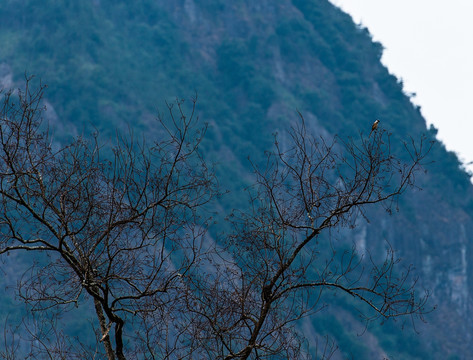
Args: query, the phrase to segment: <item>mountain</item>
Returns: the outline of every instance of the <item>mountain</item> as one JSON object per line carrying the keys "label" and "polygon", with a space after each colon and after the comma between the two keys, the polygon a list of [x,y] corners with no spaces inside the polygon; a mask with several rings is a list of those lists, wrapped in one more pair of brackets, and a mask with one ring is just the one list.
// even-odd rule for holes
{"label": "mountain", "polygon": [[[330,137],[336,135],[343,138],[369,132],[373,119],[381,118],[381,126],[390,132],[394,151],[402,151],[404,141],[419,138],[422,134],[435,141],[436,129],[427,127],[420,108],[412,104],[400,81],[380,63],[383,47],[372,40],[368,30],[353,23],[352,18],[325,0],[234,0],[138,0],[133,2],[104,0],[64,2],[56,0],[3,0],[0,5],[0,83],[5,88],[21,86],[25,73],[34,74],[48,85],[45,101],[48,108],[46,116],[55,139],[62,139],[98,128],[105,135],[114,133],[114,129],[132,127],[135,133],[155,134],[154,121],[157,110],[166,109],[163,101],[198,96],[198,112],[201,119],[210,125],[204,146],[207,156],[217,163],[220,182],[234,194],[251,180],[241,175],[249,168],[248,155],[257,162],[272,145],[274,133],[280,133],[302,113],[313,132]],[[405,264],[413,264],[421,286],[431,290],[430,304],[438,306],[415,330],[408,322],[402,332],[398,323],[376,324],[365,331],[353,313],[334,303],[334,309],[304,325],[304,329],[330,335],[341,349],[335,357],[409,359],[467,359],[470,355],[469,345],[473,334],[472,318],[473,292],[472,274],[473,192],[469,176],[462,168],[458,158],[437,141],[431,151],[426,171],[417,178],[418,189],[405,195],[399,203],[399,211],[391,215],[374,210],[368,213],[369,222],[361,222],[350,236],[359,245],[375,253],[383,253],[386,240],[394,247]],[[237,206],[242,200],[235,196],[222,206]]]}

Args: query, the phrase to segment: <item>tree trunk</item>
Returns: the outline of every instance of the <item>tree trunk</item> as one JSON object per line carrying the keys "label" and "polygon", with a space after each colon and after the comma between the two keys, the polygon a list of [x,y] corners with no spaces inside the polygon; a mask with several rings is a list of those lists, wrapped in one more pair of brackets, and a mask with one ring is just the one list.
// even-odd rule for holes
{"label": "tree trunk", "polygon": [[103,343],[106,351],[107,357],[108,360],[115,360],[115,357],[109,334],[110,330],[110,327],[107,327],[107,324],[105,316],[104,316],[100,302],[96,299],[94,297],[94,303],[97,316],[99,321],[102,334],[102,338],[101,340]]}

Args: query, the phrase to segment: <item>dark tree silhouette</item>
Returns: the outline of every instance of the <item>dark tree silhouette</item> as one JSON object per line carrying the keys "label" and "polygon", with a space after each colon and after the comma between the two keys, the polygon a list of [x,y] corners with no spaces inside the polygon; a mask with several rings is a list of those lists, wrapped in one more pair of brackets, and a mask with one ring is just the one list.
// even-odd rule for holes
{"label": "dark tree silhouette", "polygon": [[[385,260],[379,264],[369,258],[360,257],[355,248],[340,254],[330,247],[330,232],[342,227],[354,228],[357,216],[365,216],[366,206],[379,204],[389,212],[403,192],[414,185],[414,177],[431,146],[422,138],[418,144],[411,140],[404,145],[408,162],[402,162],[390,152],[390,135],[384,130],[378,129],[367,137],[362,134],[356,139],[329,142],[308,133],[301,114],[301,124],[290,131],[286,149],[275,140],[275,151],[268,154],[265,167],[254,166],[256,184],[249,189],[250,211],[236,211],[231,218],[235,230],[228,242],[227,255],[213,261],[221,264],[215,272],[195,278],[189,295],[189,311],[196,313],[195,337],[201,340],[202,347],[207,348],[212,358],[227,359],[257,359],[272,355],[282,358],[304,358],[301,336],[294,328],[296,321],[319,309],[318,304],[323,292],[334,290],[344,293],[367,305],[366,319],[399,317],[404,315],[421,316],[426,310],[427,292],[418,293],[415,279],[409,276],[410,270],[395,266],[398,262],[392,250],[387,251]],[[331,353],[329,348],[321,357],[329,357]]]}
{"label": "dark tree silhouette", "polygon": [[[162,139],[151,145],[118,135],[114,143],[108,146],[101,144],[98,135],[89,140],[79,137],[67,146],[54,146],[48,133],[41,128],[43,86],[32,92],[28,79],[25,91],[6,92],[1,113],[0,138],[0,254],[21,251],[47,253],[47,257],[40,258],[22,279],[19,288],[20,295],[36,313],[52,310],[63,311],[93,304],[98,324],[97,341],[102,342],[108,359],[125,359],[124,340],[124,324],[130,324],[129,337],[138,338],[133,332],[146,328],[145,344],[153,343],[166,353],[176,346],[176,327],[173,337],[169,336],[169,311],[176,306],[183,277],[190,273],[198,260],[205,222],[198,217],[197,210],[211,199],[214,192],[213,176],[197,150],[206,128],[197,128],[193,107],[189,118],[184,113],[181,101],[169,106],[169,121],[160,120]],[[48,345],[43,347],[49,355],[65,347]],[[129,341],[128,351],[138,351],[139,341]]]}
{"label": "dark tree silhouette", "polygon": [[[249,206],[235,211],[228,219],[233,231],[219,239],[213,247],[205,236],[208,223],[202,211],[216,193],[215,179],[198,150],[206,128],[196,126],[195,100],[187,117],[181,101],[168,105],[168,121],[160,117],[160,139],[152,144],[118,135],[113,143],[102,141],[99,135],[86,139],[80,136],[66,146],[54,145],[41,119],[44,86],[32,91],[27,80],[25,91],[5,93],[0,118],[0,254],[25,251],[35,254],[34,261],[19,283],[19,294],[33,312],[33,326],[28,328],[36,356],[55,358],[79,358],[99,356],[109,359],[139,358],[164,359],[189,358],[238,359],[278,357],[292,359],[304,357],[303,341],[296,327],[296,321],[318,310],[322,292],[333,290],[343,293],[366,305],[366,319],[423,315],[427,294],[419,293],[408,271],[402,271],[392,251],[388,251],[383,263],[358,256],[355,249],[340,253],[330,247],[330,232],[345,227],[353,227],[358,216],[366,216],[365,207],[378,204],[390,212],[400,195],[414,185],[415,176],[430,148],[423,140],[405,143],[405,161],[395,158],[390,147],[390,134],[380,127],[368,136],[346,140],[318,138],[307,132],[303,118],[289,133],[283,146],[276,138],[274,152],[268,153],[265,166],[253,166],[255,183],[248,191]],[[66,311],[87,311],[91,308],[96,320],[95,343],[92,347],[79,339],[66,337],[55,322]],[[14,338],[4,356],[12,358],[18,344]],[[42,321],[46,317],[52,319],[49,326]]]}

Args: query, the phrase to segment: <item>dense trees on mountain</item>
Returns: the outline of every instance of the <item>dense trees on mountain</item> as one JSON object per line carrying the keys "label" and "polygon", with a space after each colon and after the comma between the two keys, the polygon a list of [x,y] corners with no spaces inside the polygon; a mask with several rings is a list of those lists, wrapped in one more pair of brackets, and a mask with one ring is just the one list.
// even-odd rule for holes
{"label": "dense trees on mountain", "polygon": [[[218,179],[219,195],[195,213],[196,236],[206,229],[204,246],[191,267],[198,273],[209,270],[206,278],[171,277],[170,288],[195,287],[178,305],[169,298],[162,303],[176,306],[166,315],[192,309],[192,293],[208,289],[210,279],[230,279],[241,266],[237,260],[226,272],[210,272],[216,258],[204,256],[215,242],[223,261],[259,255],[233,246],[244,242],[237,232],[246,227],[248,236],[268,238],[268,228],[258,228],[251,221],[261,216],[256,209],[272,209],[276,204],[264,203],[264,181],[272,179],[269,164],[284,168],[281,162],[295,143],[286,130],[301,123],[297,111],[304,115],[306,139],[312,139],[342,161],[351,158],[344,151],[350,143],[364,151],[376,144],[390,147],[388,152],[405,163],[412,161],[404,145],[411,137],[428,145],[435,140],[436,129],[427,127],[420,110],[403,91],[402,83],[381,64],[382,44],[373,42],[367,29],[353,23],[351,18],[325,0],[287,0],[275,1],[141,0],[132,2],[104,0],[65,2],[54,0],[4,0],[0,4],[0,89],[23,88],[24,73],[35,74],[50,86],[45,94],[41,134],[48,128],[51,155],[46,159],[74,164],[74,156],[88,156],[90,166],[97,166],[90,181],[100,180],[114,188],[110,162],[132,160],[137,178],[142,178],[145,157],[159,158],[155,144],[172,140],[156,119],[156,115],[169,125],[170,116],[167,104],[199,94],[197,113],[205,124],[205,136],[199,140],[199,156],[188,164],[192,167],[201,161],[208,166],[209,176]],[[473,196],[469,175],[462,171],[459,159],[438,141],[431,149],[423,172],[416,172],[416,184],[407,195],[396,198],[392,215],[376,206],[367,207],[351,229],[342,227],[311,240],[294,267],[302,266],[316,245],[319,260],[335,257],[331,265],[335,267],[357,248],[358,270],[384,262],[388,247],[400,261],[397,276],[411,270],[412,279],[419,277],[419,288],[431,289],[431,305],[439,304],[438,310],[426,316],[427,324],[396,321],[377,321],[365,328],[357,312],[368,313],[369,307],[340,292],[324,292],[318,303],[323,310],[314,317],[303,317],[293,328],[304,335],[313,354],[315,344],[323,349],[323,335],[329,337],[338,350],[334,357],[424,359],[469,358],[472,329],[468,311],[471,307],[471,247]],[[80,317],[75,310],[53,318],[52,308],[45,312],[18,305],[16,285],[29,277],[32,264],[37,270],[52,260],[48,256],[10,251],[1,264],[0,322],[10,336],[9,350],[32,336],[40,347],[41,341],[68,336],[71,342],[57,344],[63,350],[80,338],[90,345],[102,338],[93,301],[82,291]],[[237,326],[248,326],[246,335],[231,344],[234,355],[246,347],[251,324],[238,321]],[[125,315],[124,336],[135,336],[131,328],[144,319]],[[272,250],[257,264],[268,263],[274,271],[278,254]],[[381,119],[380,138],[367,135],[375,118]],[[166,214],[166,208],[160,207],[143,217],[142,232],[150,217]],[[192,100],[181,104],[184,115],[191,115]],[[72,171],[71,186],[88,167]],[[247,301],[261,302],[264,283],[258,284],[260,293]],[[203,347],[206,332],[201,332],[193,345]],[[285,225],[269,217],[285,235],[291,233]],[[236,292],[255,287],[234,282]],[[89,207],[105,212],[97,204],[81,204],[80,210]],[[307,273],[299,275],[314,279],[327,273]],[[23,174],[32,185],[39,175]],[[219,332],[228,344],[231,330]],[[349,167],[341,167],[341,176],[350,177]],[[283,157],[279,157],[274,145],[275,135]],[[112,152],[119,145],[132,152]],[[188,318],[174,318],[175,322],[185,324]],[[150,339],[159,329],[148,328]],[[177,103],[172,110],[180,122]],[[203,322],[198,323],[204,331],[210,328]],[[75,278],[77,292],[83,284]],[[221,309],[206,309],[202,315]],[[65,177],[53,178],[57,185]],[[117,133],[134,135],[117,138]],[[115,205],[129,206],[124,200]],[[255,272],[246,275],[263,278]],[[32,225],[21,229],[28,233]],[[121,234],[131,231],[123,227]]]}

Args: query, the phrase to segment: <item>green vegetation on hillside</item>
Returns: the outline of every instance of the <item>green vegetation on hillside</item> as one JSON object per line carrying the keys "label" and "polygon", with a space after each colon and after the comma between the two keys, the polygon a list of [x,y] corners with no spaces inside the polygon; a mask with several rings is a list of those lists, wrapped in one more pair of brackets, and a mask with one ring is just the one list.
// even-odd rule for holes
{"label": "green vegetation on hillside", "polygon": [[[242,176],[242,169],[251,169],[248,156],[256,165],[264,160],[264,152],[271,148],[275,135],[298,121],[297,110],[303,114],[310,129],[321,136],[346,138],[368,133],[374,119],[381,118],[381,127],[390,131],[394,152],[404,149],[404,143],[425,133],[429,141],[435,141],[436,129],[427,129],[419,108],[413,105],[403,90],[401,82],[381,65],[382,45],[372,41],[369,31],[354,24],[350,18],[325,0],[295,0],[255,5],[245,1],[197,1],[152,0],[126,1],[98,0],[65,2],[57,0],[5,0],[0,3],[0,79],[4,86],[20,87],[25,73],[34,74],[49,86],[46,97],[50,113],[58,114],[49,123],[56,139],[99,130],[105,136],[113,136],[116,128],[127,130],[128,125],[137,135],[151,138],[158,135],[155,124],[156,113],[166,110],[165,101],[173,102],[177,98],[189,99],[197,94],[197,111],[202,121],[208,123],[207,137],[203,144],[205,156],[215,163],[220,185],[232,192],[222,202],[222,212],[228,213],[247,201],[236,192],[251,183],[251,179]],[[462,233],[456,226],[464,226],[464,233],[472,228],[473,195],[469,175],[462,171],[458,158],[438,142],[432,149],[427,173],[419,177],[420,190],[399,203],[400,214],[387,221],[384,213],[374,213],[366,242],[383,249],[382,241],[398,242],[402,256],[413,262],[417,257],[419,269],[424,261],[418,257],[428,254],[436,264],[460,258],[447,250],[456,248],[452,234]],[[414,358],[432,346],[428,339],[406,341],[399,329],[388,325],[378,330],[380,346],[391,354],[401,343]],[[339,318],[321,320],[319,327],[337,338],[343,354],[356,354],[355,359],[367,355],[366,346],[342,330]],[[438,279],[433,275],[426,283],[437,287]],[[14,80],[8,84],[8,75]]]}

